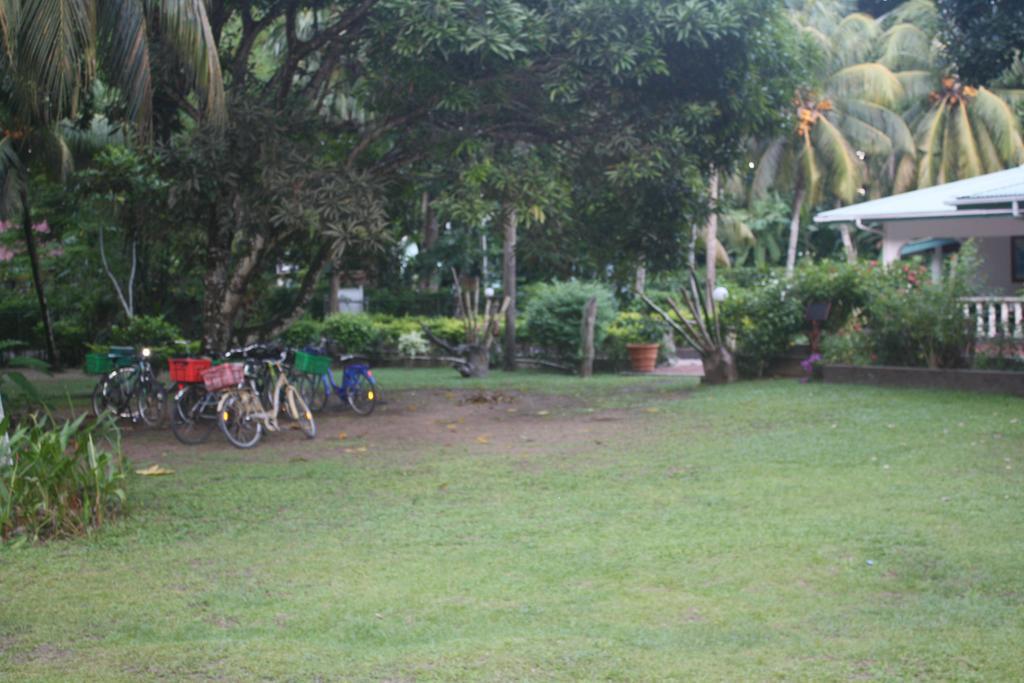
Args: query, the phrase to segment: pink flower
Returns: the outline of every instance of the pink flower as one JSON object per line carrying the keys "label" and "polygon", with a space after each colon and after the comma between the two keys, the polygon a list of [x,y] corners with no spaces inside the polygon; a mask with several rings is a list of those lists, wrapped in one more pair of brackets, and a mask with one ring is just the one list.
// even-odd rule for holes
{"label": "pink flower", "polygon": [[43,221],[32,226],[33,230],[38,233],[42,234],[46,234],[50,233],[50,227],[47,220],[43,220]]}
{"label": "pink flower", "polygon": [[12,250],[4,246],[0,245],[0,262],[6,262],[10,261],[14,258],[15,254]]}
{"label": "pink flower", "polygon": [[13,227],[14,226],[6,221],[0,220],[0,233],[2,233]]}
{"label": "pink flower", "polygon": [[49,256],[54,257],[59,257],[64,255],[64,251],[63,248],[58,246],[53,249],[49,252]]}

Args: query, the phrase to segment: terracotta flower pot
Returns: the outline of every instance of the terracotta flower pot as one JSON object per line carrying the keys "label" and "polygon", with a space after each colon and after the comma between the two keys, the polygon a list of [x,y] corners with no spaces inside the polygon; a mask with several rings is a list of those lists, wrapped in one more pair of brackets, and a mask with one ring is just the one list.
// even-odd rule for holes
{"label": "terracotta flower pot", "polygon": [[655,367],[660,345],[656,343],[651,344],[625,344],[630,357],[633,372],[652,372]]}

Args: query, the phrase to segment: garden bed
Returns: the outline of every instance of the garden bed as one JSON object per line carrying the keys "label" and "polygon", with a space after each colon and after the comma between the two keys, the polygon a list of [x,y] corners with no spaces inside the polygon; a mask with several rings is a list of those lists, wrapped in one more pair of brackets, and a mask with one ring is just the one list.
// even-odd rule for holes
{"label": "garden bed", "polygon": [[1024,373],[1018,372],[992,370],[936,369],[909,367],[838,365],[826,365],[821,369],[824,382],[895,387],[946,389],[1012,395],[1024,397]]}

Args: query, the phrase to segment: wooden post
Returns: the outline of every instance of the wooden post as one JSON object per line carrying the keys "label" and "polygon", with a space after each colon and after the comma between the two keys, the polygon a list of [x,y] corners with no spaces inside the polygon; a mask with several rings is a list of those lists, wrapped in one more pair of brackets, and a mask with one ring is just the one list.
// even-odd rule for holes
{"label": "wooden post", "polygon": [[596,320],[596,297],[591,297],[584,306],[581,324],[581,329],[583,356],[580,371],[580,376],[584,378],[592,376],[595,351],[594,346],[594,331]]}
{"label": "wooden post", "polygon": [[505,323],[503,347],[503,353],[504,359],[503,366],[506,371],[514,371],[516,367],[515,357],[516,341],[516,309],[517,305],[516,274],[517,215],[515,207],[507,203],[502,207],[503,227],[503,252],[502,283],[503,295],[509,299],[510,303],[505,313]]}

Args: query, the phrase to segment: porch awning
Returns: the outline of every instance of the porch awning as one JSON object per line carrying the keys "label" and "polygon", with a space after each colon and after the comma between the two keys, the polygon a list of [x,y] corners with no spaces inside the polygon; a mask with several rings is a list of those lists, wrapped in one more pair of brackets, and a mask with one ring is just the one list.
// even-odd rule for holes
{"label": "porch awning", "polygon": [[900,256],[905,257],[917,254],[931,252],[937,248],[941,248],[945,251],[951,251],[954,246],[958,248],[961,245],[959,241],[952,239],[930,239],[904,245],[900,248]]}

